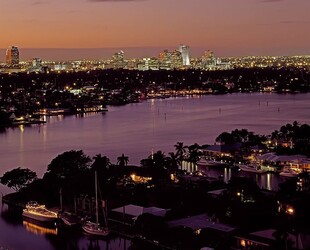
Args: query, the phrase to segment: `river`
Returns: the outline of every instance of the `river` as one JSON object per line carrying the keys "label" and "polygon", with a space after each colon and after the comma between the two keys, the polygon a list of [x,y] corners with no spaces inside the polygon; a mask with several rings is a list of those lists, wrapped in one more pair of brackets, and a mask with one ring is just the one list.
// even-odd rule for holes
{"label": "river", "polygon": [[[153,151],[161,150],[167,154],[175,149],[173,145],[179,141],[187,145],[196,143],[201,144],[213,144],[217,136],[224,131],[230,132],[231,130],[245,128],[258,134],[269,134],[283,125],[296,121],[309,124],[310,120],[310,94],[285,95],[254,93],[248,94],[210,95],[206,96],[148,100],[144,102],[125,105],[108,107],[109,111],[103,114],[99,113],[90,113],[83,116],[62,116],[46,117],[47,123],[42,125],[22,126],[6,129],[0,133],[0,177],[7,171],[17,167],[29,168],[37,173],[40,178],[46,171],[48,165],[57,155],[69,150],[82,150],[91,157],[100,154],[108,156],[113,164],[122,153],[129,157],[129,164],[139,164],[140,160],[147,157]],[[46,236],[27,231],[21,221],[14,223],[2,216],[0,220],[0,245],[12,249],[54,249],[59,236]],[[260,175],[252,175],[261,187],[268,189],[276,189],[279,182],[272,174]],[[73,242],[79,245],[79,249],[87,249],[91,241],[84,236]],[[114,242],[110,242],[111,247],[114,244],[124,245],[121,249],[127,248],[131,243],[119,238]],[[229,169],[225,169],[222,174],[227,181],[232,174]],[[0,191],[5,194],[11,191],[0,185]],[[214,175],[219,175],[218,171],[213,171]],[[103,240],[97,244],[107,244]],[[35,241],[36,247],[31,247]],[[26,244],[21,248],[21,244]]]}

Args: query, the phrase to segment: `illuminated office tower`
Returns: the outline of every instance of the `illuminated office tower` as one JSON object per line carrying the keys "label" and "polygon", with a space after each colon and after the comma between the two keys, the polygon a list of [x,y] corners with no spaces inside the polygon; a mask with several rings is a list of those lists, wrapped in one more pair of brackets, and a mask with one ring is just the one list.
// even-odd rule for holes
{"label": "illuminated office tower", "polygon": [[42,67],[42,60],[39,58],[33,58],[32,62],[32,66],[35,68],[39,68]]}
{"label": "illuminated office tower", "polygon": [[164,50],[162,53],[161,51],[159,55],[158,59],[159,57],[160,68],[163,69],[170,70],[171,68],[171,52],[167,51],[169,50]]}
{"label": "illuminated office tower", "polygon": [[181,44],[179,47],[179,51],[181,52],[183,61],[183,66],[190,66],[190,55],[189,46]]}
{"label": "illuminated office tower", "polygon": [[176,50],[171,53],[171,67],[175,69],[177,69],[182,68],[183,62],[182,53],[180,51]]}
{"label": "illuminated office tower", "polygon": [[19,52],[18,47],[14,46],[11,46],[7,49],[6,54],[6,63],[9,65],[15,65],[19,64]]}
{"label": "illuminated office tower", "polygon": [[125,64],[124,57],[124,52],[122,51],[115,53],[114,54],[112,57],[113,68],[116,69],[120,69],[124,68]]}
{"label": "illuminated office tower", "polygon": [[216,66],[216,61],[217,61],[214,55],[214,52],[209,50],[207,51],[205,51],[203,56],[202,57],[202,62],[204,66],[205,67],[209,68],[210,67]]}

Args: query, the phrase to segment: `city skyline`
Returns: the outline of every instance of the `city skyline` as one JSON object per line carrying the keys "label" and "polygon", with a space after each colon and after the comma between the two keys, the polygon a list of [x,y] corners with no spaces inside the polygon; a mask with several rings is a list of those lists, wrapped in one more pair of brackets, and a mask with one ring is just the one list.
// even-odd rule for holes
{"label": "city skyline", "polygon": [[191,46],[191,54],[195,47],[213,50],[220,56],[273,55],[292,55],[309,54],[310,35],[308,29],[310,18],[307,13],[310,3],[306,0],[253,0],[249,1],[241,0],[228,1],[226,0],[212,1],[197,0],[193,1],[177,0],[164,1],[144,0],[119,1],[99,0],[69,0],[64,3],[58,0],[52,2],[27,0],[17,4],[13,1],[6,0],[2,4],[4,11],[0,17],[0,22],[3,35],[0,41],[0,49],[16,44],[20,49],[27,48],[103,48],[107,49],[118,48],[141,48],[147,49],[176,47],[180,44],[185,44]]}

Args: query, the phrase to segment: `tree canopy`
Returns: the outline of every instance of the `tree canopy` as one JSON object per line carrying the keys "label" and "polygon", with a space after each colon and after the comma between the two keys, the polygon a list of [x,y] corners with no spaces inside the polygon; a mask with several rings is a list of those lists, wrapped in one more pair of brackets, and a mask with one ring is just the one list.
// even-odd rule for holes
{"label": "tree canopy", "polygon": [[33,171],[27,168],[26,169],[18,167],[10,171],[8,171],[0,178],[0,182],[4,185],[6,185],[10,188],[12,188],[16,191],[17,191],[24,187],[35,180],[37,178],[37,174]]}
{"label": "tree canopy", "polygon": [[90,157],[86,156],[82,150],[70,150],[72,151],[67,151],[59,155],[55,158],[52,161],[48,166],[47,170],[47,174],[55,175],[58,179],[59,178],[69,179],[79,173],[85,171],[89,169],[89,165],[91,161]]}

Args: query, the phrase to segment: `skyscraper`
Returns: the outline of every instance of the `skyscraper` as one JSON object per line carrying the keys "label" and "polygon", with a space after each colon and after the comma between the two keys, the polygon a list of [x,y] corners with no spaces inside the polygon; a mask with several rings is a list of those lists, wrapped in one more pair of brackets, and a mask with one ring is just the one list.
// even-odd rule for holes
{"label": "skyscraper", "polygon": [[120,69],[125,67],[124,54],[124,53],[122,50],[119,52],[114,53],[112,57],[113,67],[115,69]]}
{"label": "skyscraper", "polygon": [[181,52],[183,61],[183,66],[190,66],[190,55],[189,46],[181,44],[179,47],[179,51]]}
{"label": "skyscraper", "polygon": [[7,49],[6,54],[6,63],[9,65],[15,65],[19,64],[19,52],[18,47],[14,46],[11,46]]}

